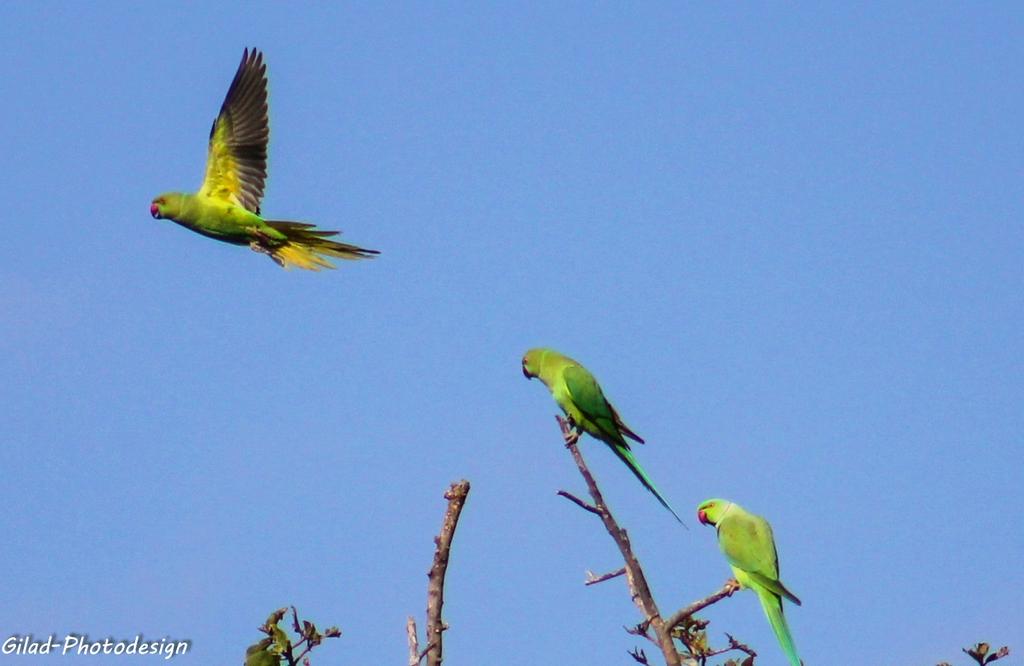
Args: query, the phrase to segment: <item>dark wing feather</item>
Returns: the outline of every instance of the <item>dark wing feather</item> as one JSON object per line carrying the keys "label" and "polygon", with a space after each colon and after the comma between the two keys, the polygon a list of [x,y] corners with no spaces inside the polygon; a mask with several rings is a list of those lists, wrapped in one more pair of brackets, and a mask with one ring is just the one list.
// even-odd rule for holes
{"label": "dark wing feather", "polygon": [[265,187],[267,147],[269,135],[266,68],[261,51],[246,49],[241,62],[210,133],[207,169],[201,191],[204,195],[233,202],[258,214]]}
{"label": "dark wing feather", "polygon": [[628,449],[629,447],[623,436],[620,426],[621,420],[612,406],[605,397],[602,390],[596,380],[590,372],[578,365],[574,365],[566,368],[563,373],[564,381],[574,403],[586,419],[590,420],[602,433],[617,444]]}

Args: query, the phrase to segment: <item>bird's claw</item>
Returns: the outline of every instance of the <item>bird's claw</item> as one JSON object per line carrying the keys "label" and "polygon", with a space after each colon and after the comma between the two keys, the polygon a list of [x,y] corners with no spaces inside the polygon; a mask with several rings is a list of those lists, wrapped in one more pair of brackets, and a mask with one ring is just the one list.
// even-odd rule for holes
{"label": "bird's claw", "polygon": [[556,414],[555,418],[561,428],[566,448],[570,448],[576,444],[581,435],[574,421],[571,417],[566,417]]}
{"label": "bird's claw", "polygon": [[266,247],[258,240],[254,240],[250,242],[249,246],[251,250],[257,253],[266,255],[270,258],[279,266],[283,267],[284,263],[274,252]]}

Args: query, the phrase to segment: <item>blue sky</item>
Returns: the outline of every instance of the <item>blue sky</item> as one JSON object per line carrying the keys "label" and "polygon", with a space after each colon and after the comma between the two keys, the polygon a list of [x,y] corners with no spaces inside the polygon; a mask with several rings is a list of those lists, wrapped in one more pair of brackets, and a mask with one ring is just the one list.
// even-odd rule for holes
{"label": "blue sky", "polygon": [[[585,362],[646,444],[636,455],[691,528],[683,531],[602,446],[590,439],[583,450],[630,534],[665,613],[717,589],[729,574],[711,531],[696,524],[694,506],[711,495],[734,499],[773,523],[785,582],[805,603],[787,614],[806,663],[935,664],[980,639],[1024,650],[1022,399],[1024,395],[1021,79],[1023,10],[1013,3],[804,4],[360,4],[340,6],[8,3],[0,6],[0,197],[7,249],[0,270],[0,349],[3,491],[0,628],[5,633],[189,638],[194,650],[175,664],[238,663],[267,613],[285,603],[346,633],[314,654],[314,664],[405,663],[404,617],[424,610],[427,568],[448,482],[465,476],[473,482],[448,574],[446,664],[631,663],[624,626],[640,620],[620,580],[585,589],[583,573],[620,567],[615,547],[596,521],[554,493],[585,490],[557,434],[551,397],[520,375],[519,357],[529,346],[551,345]],[[383,255],[327,273],[285,272],[248,250],[214,242],[147,214],[155,193],[199,186],[209,130],[245,46],[264,49],[270,78],[271,140],[265,214],[320,223]],[[783,662],[754,596],[745,592],[708,611],[716,637],[727,631],[757,647],[766,666]]]}

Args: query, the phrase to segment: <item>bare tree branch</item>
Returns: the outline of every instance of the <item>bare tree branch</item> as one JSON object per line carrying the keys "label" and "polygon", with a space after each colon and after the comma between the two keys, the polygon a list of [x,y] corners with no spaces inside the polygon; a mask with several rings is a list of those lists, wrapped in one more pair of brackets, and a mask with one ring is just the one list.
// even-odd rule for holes
{"label": "bare tree branch", "polygon": [[412,615],[407,618],[407,636],[409,656],[408,662],[408,666],[419,666],[421,658],[419,651],[418,638],[416,623]]}
{"label": "bare tree branch", "polygon": [[436,547],[432,566],[428,574],[428,584],[426,618],[427,616],[426,635],[428,647],[424,650],[428,666],[440,666],[443,659],[443,631],[447,628],[442,619],[444,583],[451,545],[460,515],[470,489],[470,481],[462,480],[451,485],[444,495],[448,502],[440,533],[435,539]]}
{"label": "bare tree branch", "polygon": [[709,656],[721,654],[730,651],[735,650],[743,652],[753,658],[757,656],[757,653],[747,645],[739,642],[730,634],[726,632],[726,636],[729,642],[729,647],[713,652]]}
{"label": "bare tree branch", "polygon": [[734,579],[729,579],[720,589],[705,598],[692,603],[674,614],[665,621],[665,625],[668,631],[670,631],[697,612],[725,598],[730,596],[740,589],[739,583]]}
{"label": "bare tree branch", "polygon": [[588,570],[586,573],[585,585],[588,586],[597,584],[623,575],[627,572],[624,566],[616,571],[604,574],[599,576]]}
{"label": "bare tree branch", "polygon": [[600,516],[601,514],[600,510],[590,504],[570,493],[564,490],[559,490],[556,494],[571,501],[590,513],[593,513]]}
{"label": "bare tree branch", "polygon": [[620,527],[605,503],[602,495],[580,452],[576,442],[578,436],[568,422],[560,416],[556,417],[567,446],[586,483],[593,502],[594,513],[600,517],[606,529],[618,547],[624,559],[627,583],[633,600],[645,619],[645,623],[654,631],[656,642],[664,656],[667,666],[681,666],[681,660],[672,638],[661,616],[638,560],[634,554],[626,531]]}
{"label": "bare tree branch", "polygon": [[623,627],[624,631],[631,635],[643,637],[658,646],[657,640],[651,636],[649,631],[650,627],[648,621],[644,621],[632,627]]}

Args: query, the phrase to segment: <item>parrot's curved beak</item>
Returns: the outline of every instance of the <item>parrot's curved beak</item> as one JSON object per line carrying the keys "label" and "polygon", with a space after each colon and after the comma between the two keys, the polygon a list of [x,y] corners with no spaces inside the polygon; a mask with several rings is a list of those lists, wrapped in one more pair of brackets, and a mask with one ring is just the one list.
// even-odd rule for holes
{"label": "parrot's curved beak", "polygon": [[707,518],[706,512],[703,510],[699,510],[697,514],[700,523],[706,525],[710,524]]}
{"label": "parrot's curved beak", "polygon": [[522,372],[525,378],[529,379],[533,379],[533,375],[528,371],[527,367],[524,363],[522,366]]}
{"label": "parrot's curved beak", "polygon": [[161,217],[159,208],[156,203],[152,203],[150,209],[151,216],[156,219],[160,219]]}

